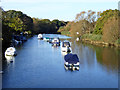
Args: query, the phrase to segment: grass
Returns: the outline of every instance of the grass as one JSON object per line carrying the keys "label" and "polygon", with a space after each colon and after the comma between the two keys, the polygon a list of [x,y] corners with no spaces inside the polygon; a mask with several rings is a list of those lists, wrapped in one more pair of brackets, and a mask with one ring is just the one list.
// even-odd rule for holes
{"label": "grass", "polygon": [[89,39],[95,41],[101,41],[102,39],[102,35],[89,34],[85,34],[81,37],[84,39]]}
{"label": "grass", "polygon": [[69,36],[70,34],[70,32],[68,31],[62,31],[61,33],[62,35],[66,35]]}
{"label": "grass", "polygon": [[118,40],[117,39],[115,43],[117,44],[120,44],[120,37]]}

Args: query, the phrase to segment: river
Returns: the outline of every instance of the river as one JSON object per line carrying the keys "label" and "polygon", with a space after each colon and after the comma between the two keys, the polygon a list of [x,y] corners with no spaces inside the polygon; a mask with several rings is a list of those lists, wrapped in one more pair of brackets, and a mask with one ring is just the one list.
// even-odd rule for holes
{"label": "river", "polygon": [[[72,52],[78,55],[80,63],[80,67],[79,71],[75,71],[67,70],[64,67],[64,56],[61,52],[61,47],[56,47],[58,48],[52,47],[49,43],[42,40],[37,40],[37,36],[33,36],[26,42],[22,45],[16,47],[18,55],[14,58],[14,62],[12,63],[7,63],[7,62],[3,64],[3,72],[4,70],[3,77],[3,88],[118,88],[118,54],[120,54],[120,50],[116,49],[117,48],[104,47],[100,47],[88,44],[81,43],[69,38],[69,39],[67,39],[71,42]],[[53,37],[60,37],[61,41],[68,38],[67,36],[59,35],[55,35],[49,34],[51,35],[46,35],[44,36]]]}

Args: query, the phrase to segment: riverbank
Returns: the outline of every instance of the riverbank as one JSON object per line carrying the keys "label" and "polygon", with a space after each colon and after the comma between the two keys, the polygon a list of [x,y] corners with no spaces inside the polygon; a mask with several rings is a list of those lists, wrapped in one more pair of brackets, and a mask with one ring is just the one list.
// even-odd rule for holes
{"label": "riverbank", "polygon": [[[74,21],[70,22],[65,26],[60,28],[58,31],[59,33],[60,31],[62,35],[65,35],[73,37],[78,39],[82,39],[83,42],[87,42],[91,44],[104,46],[119,47],[120,47],[120,34],[118,22],[120,20],[120,16],[118,15],[120,12],[120,11],[116,9],[114,10],[108,9],[110,10],[108,10],[101,12],[96,12],[92,11],[84,12],[84,11],[76,15],[76,19]],[[93,14],[97,14],[95,13],[99,13],[97,17],[93,17],[93,16],[97,16]],[[86,14],[87,14],[85,18],[82,17]],[[87,20],[86,18],[87,16]],[[96,18],[96,20],[94,19]]]}
{"label": "riverbank", "polygon": [[85,34],[81,37],[81,41],[87,43],[89,43],[93,45],[101,46],[106,47],[110,46],[111,47],[115,47],[120,48],[120,44],[119,40],[115,40],[117,41],[112,43],[103,41],[102,36],[102,35],[86,34]]}
{"label": "riverbank", "polygon": [[[115,47],[120,48],[120,39],[116,40],[117,41],[113,43],[109,43],[104,41],[103,42],[102,35],[90,34],[85,34],[79,38],[82,42],[87,43],[94,45],[105,47]],[[70,35],[63,33],[65,34],[60,33],[63,35],[70,36],[74,38],[77,38],[77,36],[73,36],[69,34]]]}
{"label": "riverbank", "polygon": [[108,43],[101,41],[95,41],[88,39],[82,39],[81,38],[82,42],[93,44],[93,45],[104,46],[108,47],[108,46],[112,47],[116,47],[120,48],[120,45],[112,43]]}

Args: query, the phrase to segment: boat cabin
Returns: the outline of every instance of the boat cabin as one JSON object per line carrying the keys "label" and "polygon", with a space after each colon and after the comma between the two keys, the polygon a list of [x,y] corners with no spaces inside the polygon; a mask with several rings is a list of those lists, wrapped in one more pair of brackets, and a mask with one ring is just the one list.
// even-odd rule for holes
{"label": "boat cabin", "polygon": [[65,46],[71,47],[69,42],[63,42],[62,47],[67,47]]}

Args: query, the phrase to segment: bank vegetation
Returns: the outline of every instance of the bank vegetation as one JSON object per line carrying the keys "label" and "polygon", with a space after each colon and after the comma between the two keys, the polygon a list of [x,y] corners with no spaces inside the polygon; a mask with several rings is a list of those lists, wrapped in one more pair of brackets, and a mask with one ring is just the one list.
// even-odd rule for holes
{"label": "bank vegetation", "polygon": [[120,47],[120,26],[119,28],[120,24],[120,11],[116,9],[114,10],[108,9],[110,10],[108,10],[101,12],[94,12],[96,11],[88,10],[87,12],[83,11],[77,14],[75,20],[71,22],[69,22],[66,26],[62,27],[59,27],[61,28],[57,31],[59,32],[65,35],[66,35],[76,38],[78,37],[79,38],[84,42],[87,42],[93,44],[107,46],[113,46]]}

